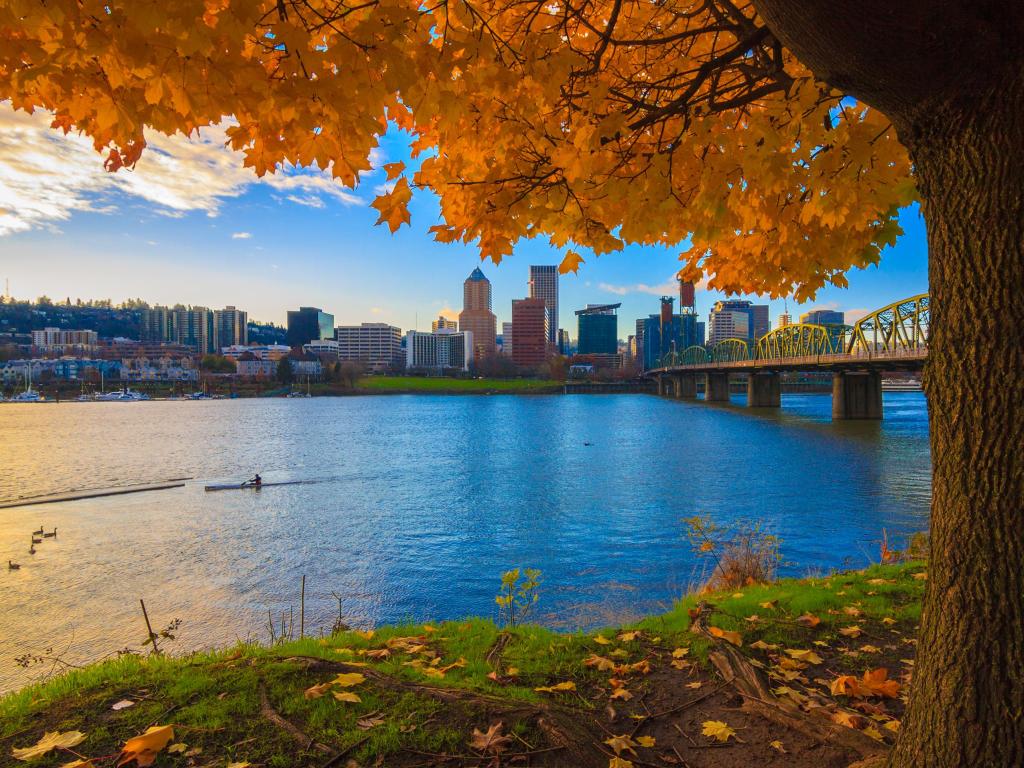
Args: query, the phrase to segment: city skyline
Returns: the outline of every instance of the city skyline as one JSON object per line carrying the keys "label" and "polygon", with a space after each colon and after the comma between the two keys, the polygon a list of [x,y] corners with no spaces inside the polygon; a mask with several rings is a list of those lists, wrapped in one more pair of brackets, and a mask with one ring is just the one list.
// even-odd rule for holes
{"label": "city skyline", "polygon": [[[242,307],[252,320],[285,324],[287,309],[312,304],[334,314],[338,325],[382,320],[406,329],[428,330],[440,312],[453,319],[461,309],[461,287],[466,275],[479,266],[493,284],[493,308],[499,325],[511,319],[511,301],[527,295],[530,265],[559,264],[563,252],[540,240],[523,241],[500,265],[480,261],[472,246],[436,243],[426,230],[440,219],[437,200],[427,192],[413,192],[412,223],[394,234],[373,225],[377,215],[368,205],[384,182],[383,162],[410,161],[404,136],[387,134],[371,159],[376,170],[365,174],[357,190],[347,190],[317,171],[289,169],[260,181],[241,165],[241,157],[223,147],[223,127],[205,130],[198,140],[152,136],[154,152],[146,154],[135,170],[108,174],[86,140],[49,130],[47,116],[16,114],[2,105],[0,123],[10,140],[0,140],[0,280],[9,277],[13,296],[31,300],[38,296],[123,300],[138,296],[152,304]],[[633,320],[657,311],[659,295],[679,295],[674,285],[678,249],[632,246],[598,258],[586,251],[579,274],[559,275],[560,306],[557,326],[574,332],[574,311],[591,303],[623,303],[619,316]],[[769,306],[773,319],[787,308],[793,317],[814,308],[843,310],[849,319],[901,296],[927,291],[927,251],[923,223],[916,206],[902,211],[903,237],[883,254],[880,266],[848,273],[849,289],[824,287],[815,300],[802,304],[740,296]],[[697,311],[702,318],[725,294],[698,288]]]}

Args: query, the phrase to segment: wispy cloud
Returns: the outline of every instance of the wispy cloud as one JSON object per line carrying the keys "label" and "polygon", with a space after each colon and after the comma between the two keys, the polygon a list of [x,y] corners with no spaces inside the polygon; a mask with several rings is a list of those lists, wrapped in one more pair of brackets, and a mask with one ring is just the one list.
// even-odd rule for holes
{"label": "wispy cloud", "polygon": [[242,156],[226,147],[225,124],[204,129],[198,137],[166,137],[151,131],[147,136],[149,147],[134,169],[110,173],[103,170],[102,161],[87,138],[74,134],[66,136],[49,128],[50,117],[41,111],[31,116],[2,105],[0,109],[0,236],[36,228],[67,219],[75,212],[109,213],[124,209],[116,195],[130,195],[152,204],[155,212],[173,217],[197,210],[216,217],[226,199],[239,196],[258,183],[279,191],[292,203],[321,208],[329,202],[345,205],[366,204],[362,198],[338,184],[327,173],[306,169],[287,168],[261,179],[242,165]]}
{"label": "wispy cloud", "polygon": [[871,312],[871,310],[864,308],[854,308],[845,310],[845,323],[852,325]]}
{"label": "wispy cloud", "polygon": [[[654,285],[643,283],[624,285],[619,285],[603,282],[598,284],[598,289],[620,296],[624,296],[633,293],[640,293],[658,296],[666,295],[671,296],[677,295],[679,291],[679,282],[674,274],[661,283]],[[707,286],[707,280],[703,279],[696,286],[698,290],[705,290]]]}
{"label": "wispy cloud", "polygon": [[236,232],[231,235],[232,239],[242,240],[251,239],[253,235],[249,232]]}

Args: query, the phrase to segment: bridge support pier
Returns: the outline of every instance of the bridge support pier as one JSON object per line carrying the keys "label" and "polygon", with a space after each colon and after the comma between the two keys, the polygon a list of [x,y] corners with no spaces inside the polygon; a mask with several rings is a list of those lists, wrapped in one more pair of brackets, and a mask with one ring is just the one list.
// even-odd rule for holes
{"label": "bridge support pier", "polygon": [[663,375],[656,376],[657,386],[657,394],[660,396],[666,396],[666,379],[667,377]]}
{"label": "bridge support pier", "polygon": [[879,372],[845,372],[835,373],[833,377],[832,412],[833,420],[876,419],[882,419],[882,398],[881,377]]}
{"label": "bridge support pier", "polygon": [[696,374],[690,373],[684,373],[677,375],[675,383],[676,386],[675,393],[676,398],[683,399],[696,399],[697,395],[697,385]]}
{"label": "bridge support pier", "polygon": [[772,372],[765,372],[761,373],[753,373],[748,376],[747,397],[747,407],[768,407],[775,408],[781,406],[781,383],[779,374]]}
{"label": "bridge support pier", "polygon": [[729,378],[728,373],[722,372],[709,372],[705,374],[706,378],[705,385],[705,402],[729,402]]}

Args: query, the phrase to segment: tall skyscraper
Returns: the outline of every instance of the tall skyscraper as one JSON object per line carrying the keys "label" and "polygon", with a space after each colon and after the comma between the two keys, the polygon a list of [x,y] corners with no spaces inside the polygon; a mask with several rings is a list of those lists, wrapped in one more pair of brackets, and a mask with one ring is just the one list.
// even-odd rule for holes
{"label": "tall skyscraper", "polygon": [[778,317],[777,324],[779,328],[782,328],[793,324],[791,315],[787,312],[782,312]]}
{"label": "tall skyscraper", "polygon": [[646,368],[644,356],[645,343],[644,339],[646,318],[640,318],[635,321],[635,335],[636,357],[640,362],[641,368]]}
{"label": "tall skyscraper", "polygon": [[237,310],[234,306],[228,306],[221,310],[214,310],[213,315],[214,337],[213,345],[218,354],[222,348],[234,345],[246,345],[248,341],[247,312]]}
{"label": "tall skyscraper", "polygon": [[440,329],[446,329],[457,330],[458,326],[457,321],[449,319],[440,314],[438,318],[431,323],[431,330],[436,331]]}
{"label": "tall skyscraper", "polygon": [[287,311],[287,344],[293,348],[300,347],[314,340],[329,339],[334,338],[334,318],[332,314],[323,312],[320,308],[312,307],[301,307],[296,311]]}
{"label": "tall skyscraper", "polygon": [[548,312],[548,341],[553,344],[558,344],[559,314],[558,267],[554,265],[531,265],[530,269],[529,288],[529,297],[543,299]]}
{"label": "tall skyscraper", "polygon": [[496,350],[496,317],[492,311],[492,298],[491,283],[477,266],[464,282],[464,296],[463,309],[459,316],[459,331],[472,333],[473,358],[478,361]]}
{"label": "tall skyscraper", "polygon": [[621,303],[604,305],[589,305],[584,309],[575,311],[578,319],[578,347],[577,354],[581,355],[594,354],[602,354],[613,355],[618,353],[618,331],[616,310],[621,306]]}
{"label": "tall skyscraper", "polygon": [[679,285],[680,297],[679,309],[681,314],[685,312],[695,312],[695,286],[693,282],[681,280]]}
{"label": "tall skyscraper", "polygon": [[752,344],[770,331],[769,309],[768,305],[754,305],[751,301],[733,300],[716,302],[709,315],[708,336],[708,343],[713,345],[729,338],[740,338]]}
{"label": "tall skyscraper", "polygon": [[558,334],[558,348],[559,354],[566,356],[570,355],[572,347],[571,342],[570,335],[568,331],[564,329],[559,329]]}
{"label": "tall skyscraper", "polygon": [[511,357],[513,348],[513,322],[502,322],[502,353],[507,356]]}
{"label": "tall skyscraper", "polygon": [[543,364],[547,359],[551,344],[549,340],[548,313],[545,301],[539,298],[529,298],[512,301],[512,319],[514,330],[513,361],[516,365],[526,367],[535,367]]}

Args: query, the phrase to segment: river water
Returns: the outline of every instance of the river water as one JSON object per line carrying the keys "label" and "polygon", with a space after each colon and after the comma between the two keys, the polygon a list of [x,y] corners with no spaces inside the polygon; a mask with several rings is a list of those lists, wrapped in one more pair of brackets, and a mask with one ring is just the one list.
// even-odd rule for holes
{"label": "river water", "polygon": [[[267,613],[298,612],[301,576],[307,577],[306,626],[314,632],[330,626],[339,609],[351,625],[492,615],[500,572],[519,565],[543,570],[538,620],[556,627],[592,626],[664,609],[699,576],[701,566],[687,543],[681,518],[702,513],[721,523],[742,519],[760,520],[781,538],[786,574],[862,565],[876,557],[883,528],[892,537],[926,528],[931,493],[926,406],[921,393],[885,393],[885,421],[832,423],[828,394],[785,394],[781,410],[746,410],[740,395],[729,406],[677,401],[647,395],[515,396],[410,396],[175,402],[25,404],[0,406],[0,498],[191,477],[183,488],[0,511],[0,561],[21,562],[20,571],[0,570],[0,691],[17,687],[39,672],[18,668],[13,657],[52,648],[70,661],[90,660],[146,638],[138,600],[144,598],[156,629],[178,618],[183,624],[169,650],[178,652],[267,635]],[[317,480],[254,491],[204,492],[203,484],[244,479],[259,470],[265,481]],[[26,541],[39,526],[59,529],[30,555]]]}

